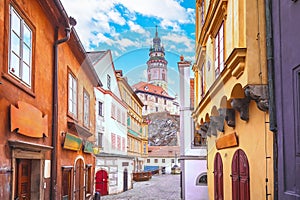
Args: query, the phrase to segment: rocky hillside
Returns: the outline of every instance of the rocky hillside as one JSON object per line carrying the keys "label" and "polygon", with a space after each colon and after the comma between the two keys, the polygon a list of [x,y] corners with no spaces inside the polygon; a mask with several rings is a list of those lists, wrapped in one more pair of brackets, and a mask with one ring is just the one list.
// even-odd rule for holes
{"label": "rocky hillside", "polygon": [[159,113],[154,113],[150,114],[145,118],[147,118],[149,123],[148,130],[149,145],[152,146],[175,146],[179,145],[179,139],[180,123],[180,119],[179,115],[171,115],[167,112],[161,112]]}

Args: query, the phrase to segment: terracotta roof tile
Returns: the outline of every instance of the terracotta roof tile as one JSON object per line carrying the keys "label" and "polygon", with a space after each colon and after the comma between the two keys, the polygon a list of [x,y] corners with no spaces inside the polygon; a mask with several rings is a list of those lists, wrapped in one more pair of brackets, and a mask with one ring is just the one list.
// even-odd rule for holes
{"label": "terracotta roof tile", "polygon": [[173,98],[172,99],[174,98],[168,95],[168,94],[162,87],[158,86],[145,82],[140,82],[132,86],[134,88],[135,92],[139,92],[138,91],[142,92],[149,93],[162,96],[169,98]]}
{"label": "terracotta roof tile", "polygon": [[177,157],[181,156],[180,155],[180,147],[178,146],[149,146],[148,149],[148,157],[174,157],[176,152]]}

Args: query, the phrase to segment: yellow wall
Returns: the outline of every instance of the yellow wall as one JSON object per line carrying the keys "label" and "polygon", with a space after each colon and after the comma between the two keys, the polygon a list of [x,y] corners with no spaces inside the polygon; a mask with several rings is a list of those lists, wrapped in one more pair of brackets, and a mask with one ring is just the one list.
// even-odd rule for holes
{"label": "yellow wall", "polygon": [[[230,107],[230,102],[233,97],[232,92],[235,85],[239,84],[244,88],[249,85],[267,85],[267,69],[266,64],[264,4],[264,0],[237,0],[229,1],[225,0],[213,1],[205,0],[205,6],[206,14],[205,18],[204,29],[197,27],[196,42],[197,46],[196,57],[196,63],[193,68],[197,81],[195,85],[195,109],[193,113],[193,117],[197,125],[201,125],[203,122],[208,121],[214,106],[219,109],[222,97],[226,97]],[[266,178],[268,178],[268,193],[270,193],[269,199],[273,199],[273,136],[269,129],[268,124],[269,118],[268,113],[258,109],[255,101],[251,100],[249,107],[249,121],[241,121],[239,112],[235,110],[235,116],[236,124],[235,128],[229,127],[224,121],[225,127],[225,133],[218,132],[218,137],[212,136],[207,138],[208,158],[208,181],[209,195],[210,199],[214,199],[214,159],[217,152],[221,155],[223,163],[223,171],[224,199],[232,200],[231,173],[231,164],[233,156],[237,149],[242,149],[247,156],[249,164],[250,184],[250,199],[266,199]],[[220,18],[224,23],[224,59],[225,63],[229,63],[216,80],[214,69],[214,33],[220,25]],[[234,147],[217,150],[215,144],[217,139],[235,131],[238,138],[238,146]],[[230,56],[238,49],[245,48],[244,60],[235,59],[230,65]],[[201,71],[202,63],[204,63],[205,96],[201,97]],[[244,69],[239,76],[235,76],[234,70],[236,70],[238,66],[244,66]],[[219,7],[217,3],[222,4],[221,9],[214,12],[208,9]],[[200,19],[196,19],[196,26],[200,26],[198,22]],[[217,13],[222,14],[219,16],[213,16]],[[199,0],[197,5],[201,5],[201,0]],[[199,18],[199,13],[195,16]]]}

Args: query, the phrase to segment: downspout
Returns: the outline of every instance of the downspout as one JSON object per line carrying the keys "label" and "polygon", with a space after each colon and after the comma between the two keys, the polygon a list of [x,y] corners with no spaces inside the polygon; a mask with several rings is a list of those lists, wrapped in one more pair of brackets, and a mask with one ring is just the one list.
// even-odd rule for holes
{"label": "downspout", "polygon": [[273,37],[272,16],[272,0],[265,0],[266,25],[266,37],[267,59],[268,81],[269,104],[269,128],[273,133],[273,166],[274,172],[273,170],[274,176],[274,200],[278,200],[278,154],[277,129],[276,108],[275,102],[274,79],[274,57],[273,52],[274,48],[273,43]]}
{"label": "downspout", "polygon": [[69,20],[70,24],[65,28],[66,36],[58,41],[59,29],[58,27],[56,28],[55,37],[56,40],[54,44],[54,68],[53,89],[53,102],[52,131],[52,142],[53,148],[51,156],[52,159],[51,166],[52,177],[51,182],[51,190],[50,199],[56,199],[57,195],[57,150],[58,130],[58,46],[63,43],[68,41],[70,37],[72,26],[76,25],[76,20],[70,17]]}

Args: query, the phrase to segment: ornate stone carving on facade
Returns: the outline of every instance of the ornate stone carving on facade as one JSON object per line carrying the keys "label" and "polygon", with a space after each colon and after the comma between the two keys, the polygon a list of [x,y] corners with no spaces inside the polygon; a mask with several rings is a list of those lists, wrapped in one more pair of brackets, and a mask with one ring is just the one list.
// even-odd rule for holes
{"label": "ornate stone carving on facade", "polygon": [[240,98],[232,99],[231,104],[232,108],[240,113],[240,118],[245,121],[248,121],[249,119],[249,107],[250,99],[247,97],[243,98]]}
{"label": "ornate stone carving on facade", "polygon": [[245,89],[245,95],[256,102],[258,108],[263,111],[268,111],[269,106],[268,95],[268,86],[266,85],[247,85]]}
{"label": "ornate stone carving on facade", "polygon": [[216,116],[211,116],[210,119],[210,124],[208,129],[208,133],[211,135],[217,136],[217,132],[218,120],[217,121]]}
{"label": "ornate stone carving on facade", "polygon": [[224,132],[224,122],[225,116],[221,115],[219,116],[211,116],[211,120],[213,125],[215,125],[215,128],[219,131]]}
{"label": "ornate stone carving on facade", "polygon": [[220,116],[223,116],[228,126],[233,127],[235,127],[235,110],[231,108],[220,108],[218,109]]}
{"label": "ornate stone carving on facade", "polygon": [[199,127],[201,127],[200,130],[206,133],[207,136],[211,136],[210,132],[208,132],[209,128],[210,122],[205,122],[204,124]]}

